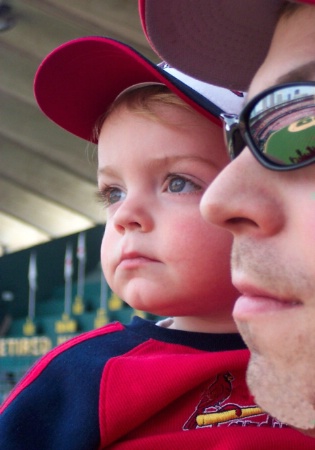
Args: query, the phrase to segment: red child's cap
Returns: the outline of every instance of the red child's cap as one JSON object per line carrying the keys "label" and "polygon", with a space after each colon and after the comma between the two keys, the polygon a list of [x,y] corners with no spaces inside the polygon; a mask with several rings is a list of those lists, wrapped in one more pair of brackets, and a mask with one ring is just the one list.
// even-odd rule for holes
{"label": "red child's cap", "polygon": [[220,112],[238,113],[242,105],[242,98],[231,91],[201,82],[165,65],[155,65],[131,47],[118,41],[109,38],[93,36],[80,38],[70,41],[53,50],[43,61],[39,67],[35,76],[34,91],[37,102],[44,113],[57,124],[71,133],[94,143],[93,131],[96,123],[100,116],[104,114],[113,101],[123,90],[140,83],[162,83],[196,110],[221,127]]}

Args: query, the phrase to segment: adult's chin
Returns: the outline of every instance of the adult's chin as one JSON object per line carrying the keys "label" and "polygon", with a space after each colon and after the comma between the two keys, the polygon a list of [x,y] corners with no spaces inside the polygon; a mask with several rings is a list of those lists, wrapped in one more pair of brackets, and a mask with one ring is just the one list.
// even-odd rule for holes
{"label": "adult's chin", "polygon": [[[315,438],[315,428],[305,430],[305,429],[296,428],[298,431],[305,435],[310,437]],[[315,446],[315,441],[314,444]]]}

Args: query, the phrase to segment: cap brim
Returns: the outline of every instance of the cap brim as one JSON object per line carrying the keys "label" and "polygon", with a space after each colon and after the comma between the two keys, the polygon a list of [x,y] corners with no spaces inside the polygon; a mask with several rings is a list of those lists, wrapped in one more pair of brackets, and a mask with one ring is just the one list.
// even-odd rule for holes
{"label": "cap brim", "polygon": [[[160,57],[176,68],[190,75],[206,82],[227,88],[247,91],[252,78],[267,54],[278,17],[280,8],[286,1],[280,0],[183,0],[179,2],[166,0],[139,0],[139,11],[144,31],[151,45]],[[304,3],[311,3],[311,0],[299,0]]]}
{"label": "cap brim", "polygon": [[221,126],[219,115],[223,110],[188,86],[151,62],[132,48],[118,41],[109,38],[96,36],[76,39],[62,45],[53,51],[43,60],[36,73],[34,84],[34,91],[37,102],[44,113],[57,124],[71,133],[84,139],[93,142],[93,129],[100,116],[106,111],[113,101],[123,90],[138,83],[153,82],[163,83],[192,107],[218,125]]}

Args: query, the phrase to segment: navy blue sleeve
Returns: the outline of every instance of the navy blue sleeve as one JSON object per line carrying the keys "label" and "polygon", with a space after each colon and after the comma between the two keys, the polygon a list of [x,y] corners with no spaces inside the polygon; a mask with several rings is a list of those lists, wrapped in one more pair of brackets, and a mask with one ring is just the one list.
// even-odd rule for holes
{"label": "navy blue sleeve", "polygon": [[[23,382],[19,392],[4,408],[0,418],[0,449],[11,450],[98,450],[100,441],[99,422],[99,395],[101,378],[105,365],[110,358],[120,355],[128,351],[140,343],[136,336],[126,337],[128,333],[120,324],[120,330],[104,334],[87,333],[73,345],[62,347],[66,349],[56,353],[52,359],[43,358],[39,363],[35,372],[39,374],[34,376],[32,370],[26,377],[32,378],[29,384]],[[41,363],[44,370],[39,370]]]}

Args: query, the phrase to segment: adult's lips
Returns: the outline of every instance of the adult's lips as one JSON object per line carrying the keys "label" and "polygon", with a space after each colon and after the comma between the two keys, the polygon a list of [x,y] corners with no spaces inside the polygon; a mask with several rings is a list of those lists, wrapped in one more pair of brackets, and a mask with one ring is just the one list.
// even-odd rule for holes
{"label": "adult's lips", "polygon": [[273,314],[283,312],[302,305],[301,301],[295,298],[282,297],[255,286],[249,284],[239,283],[234,283],[236,287],[242,295],[237,300],[234,306],[233,315],[234,319],[241,321],[247,321],[260,315],[265,314]]}

